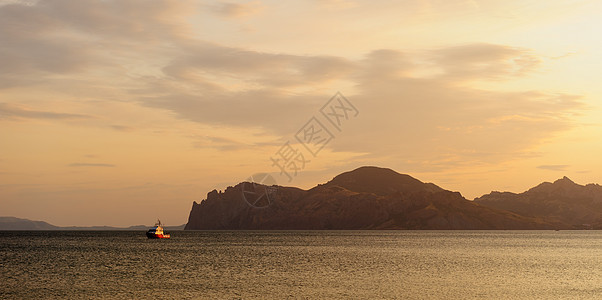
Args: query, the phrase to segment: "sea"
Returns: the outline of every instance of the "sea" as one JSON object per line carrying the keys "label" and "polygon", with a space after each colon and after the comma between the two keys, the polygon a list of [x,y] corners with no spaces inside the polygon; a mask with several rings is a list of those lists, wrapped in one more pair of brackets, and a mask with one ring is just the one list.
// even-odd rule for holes
{"label": "sea", "polygon": [[602,232],[598,231],[174,231],[169,240],[148,240],[144,231],[2,231],[0,235],[0,299],[602,299]]}

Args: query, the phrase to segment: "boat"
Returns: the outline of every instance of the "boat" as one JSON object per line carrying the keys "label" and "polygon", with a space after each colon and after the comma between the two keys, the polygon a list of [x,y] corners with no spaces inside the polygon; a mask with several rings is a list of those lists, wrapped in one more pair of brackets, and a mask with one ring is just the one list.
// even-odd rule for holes
{"label": "boat", "polygon": [[169,239],[171,234],[163,232],[163,228],[160,220],[158,218],[157,222],[154,227],[150,228],[146,233],[146,234],[149,239]]}

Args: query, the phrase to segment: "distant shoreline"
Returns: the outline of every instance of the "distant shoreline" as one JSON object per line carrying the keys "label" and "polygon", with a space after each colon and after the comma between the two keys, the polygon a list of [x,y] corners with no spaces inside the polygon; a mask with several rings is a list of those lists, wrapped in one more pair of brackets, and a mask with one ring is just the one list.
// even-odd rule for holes
{"label": "distant shoreline", "polygon": [[[53,225],[44,221],[35,221],[27,219],[12,217],[0,217],[0,231],[133,231],[146,230],[152,226],[142,225],[137,225],[126,227],[100,226],[59,226]],[[183,230],[185,225],[185,224],[175,226],[165,226],[166,230]]]}

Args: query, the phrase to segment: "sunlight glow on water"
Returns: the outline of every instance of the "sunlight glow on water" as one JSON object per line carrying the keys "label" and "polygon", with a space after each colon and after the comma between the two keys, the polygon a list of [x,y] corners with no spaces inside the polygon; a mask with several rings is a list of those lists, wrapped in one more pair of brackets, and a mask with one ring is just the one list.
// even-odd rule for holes
{"label": "sunlight glow on water", "polygon": [[0,299],[45,298],[143,299],[147,298],[178,299],[287,298],[408,298],[412,299],[521,298],[586,299],[602,295],[602,232],[596,231],[307,231],[172,232],[171,240],[148,240],[143,232],[0,232]]}

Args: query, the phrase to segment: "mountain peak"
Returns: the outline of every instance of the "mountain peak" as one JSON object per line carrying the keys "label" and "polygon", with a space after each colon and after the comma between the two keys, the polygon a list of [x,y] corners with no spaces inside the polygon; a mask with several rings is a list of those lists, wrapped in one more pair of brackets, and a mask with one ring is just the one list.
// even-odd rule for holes
{"label": "mountain peak", "polygon": [[561,189],[565,189],[567,188],[572,189],[576,187],[581,187],[570,179],[566,176],[564,176],[564,177],[553,182],[554,183],[548,182],[544,182],[534,187],[527,191],[527,192],[532,193],[537,193],[542,192],[547,193],[556,191],[560,188]]}
{"label": "mountain peak", "polygon": [[417,179],[405,174],[401,174],[391,169],[372,166],[364,166],[354,170],[337,175],[325,185],[333,186],[334,185],[340,186],[352,191],[359,192],[373,193],[379,195],[385,195],[397,192],[406,192],[420,190],[425,190],[433,192],[443,190],[434,184],[424,183]]}
{"label": "mountain peak", "polygon": [[580,186],[574,182],[566,176],[564,176],[564,177],[555,181],[552,185],[552,186],[559,187],[563,187],[570,188]]}
{"label": "mountain peak", "polygon": [[[374,166],[363,166],[358,168],[351,171],[345,172],[335,176],[333,180],[337,178],[346,177],[346,178],[353,177],[358,178],[370,176],[389,177],[393,177],[403,175],[391,169]],[[408,174],[404,176],[410,177]]]}
{"label": "mountain peak", "polygon": [[570,183],[575,184],[575,182],[574,182],[566,176],[562,177],[564,178],[559,179],[554,182],[555,184],[558,183]]}

